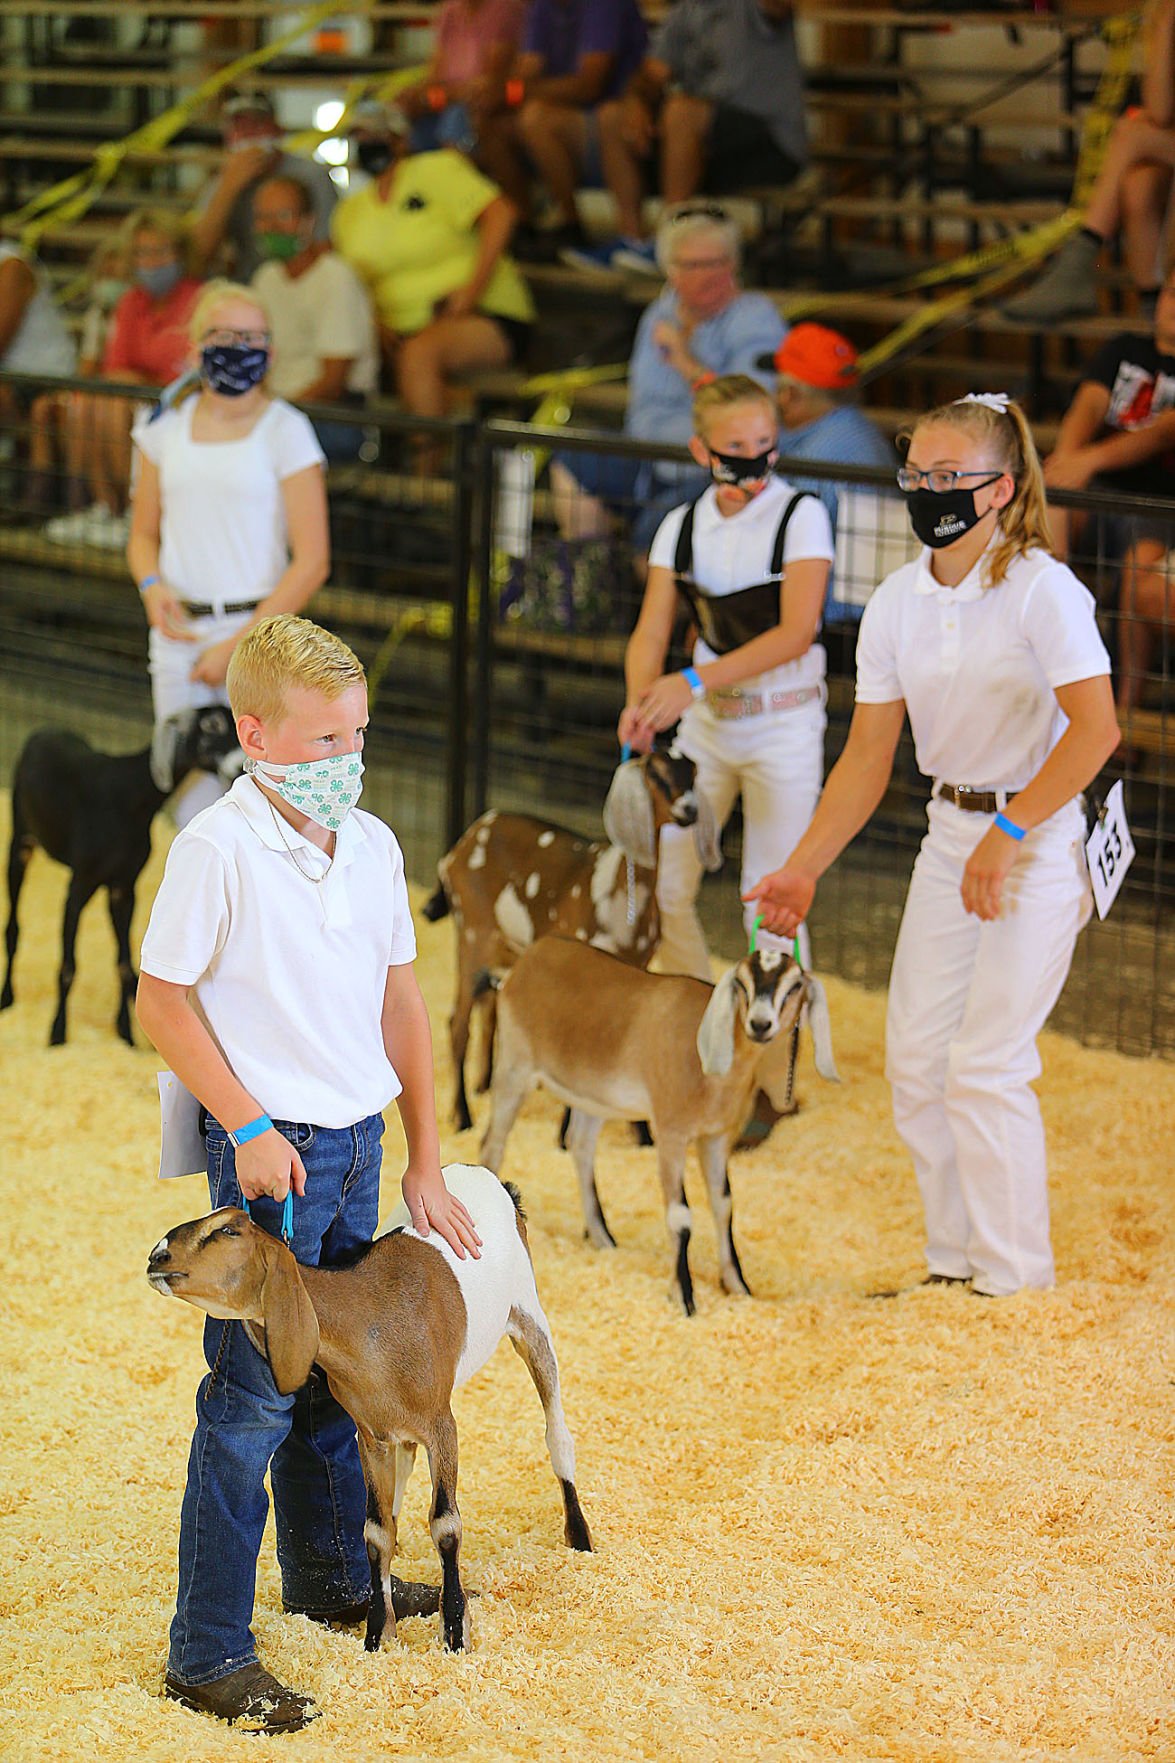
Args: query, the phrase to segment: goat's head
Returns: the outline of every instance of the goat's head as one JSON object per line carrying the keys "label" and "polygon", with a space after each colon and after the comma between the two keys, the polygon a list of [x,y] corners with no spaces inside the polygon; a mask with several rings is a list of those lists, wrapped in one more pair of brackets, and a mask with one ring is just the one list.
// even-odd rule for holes
{"label": "goat's head", "polygon": [[151,774],[157,788],[165,794],[170,794],[191,770],[202,770],[215,773],[227,784],[240,774],[244,761],[231,712],[221,704],[195,709],[187,709],[168,718],[155,728],[151,752]]}
{"label": "goat's head", "polygon": [[733,1062],[736,1023],[750,1042],[766,1046],[806,1019],[813,1035],[817,1068],[821,1075],[835,1081],[837,1076],[832,1054],[827,1007],[823,987],[816,977],[804,971],[789,952],[773,948],[762,948],[743,957],[718,981],[697,1032],[697,1049],[705,1075],[726,1076]]}
{"label": "goat's head", "polygon": [[[264,1346],[278,1391],[289,1395],[306,1381],[319,1347],[319,1324],[292,1253],[279,1241],[259,1228],[244,1211],[230,1206],[170,1230],[148,1255],[147,1278],[155,1290],[181,1299],[215,1317],[237,1319],[264,1327]],[[248,1331],[258,1345],[254,1329]]]}
{"label": "goat's head", "polygon": [[718,870],[722,862],[717,829],[709,803],[697,786],[695,762],[672,744],[658,743],[649,754],[624,761],[616,770],[604,805],[603,818],[608,839],[638,864],[652,869],[657,861],[657,840],[661,827],[668,824],[692,828],[699,857],[705,869]]}

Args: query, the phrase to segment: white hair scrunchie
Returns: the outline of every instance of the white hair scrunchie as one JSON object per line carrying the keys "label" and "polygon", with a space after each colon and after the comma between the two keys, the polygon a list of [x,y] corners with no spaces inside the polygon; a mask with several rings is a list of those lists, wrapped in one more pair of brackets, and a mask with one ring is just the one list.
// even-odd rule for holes
{"label": "white hair scrunchie", "polygon": [[1008,394],[1000,393],[972,392],[967,394],[954,402],[958,404],[977,403],[1007,416],[1010,402]]}

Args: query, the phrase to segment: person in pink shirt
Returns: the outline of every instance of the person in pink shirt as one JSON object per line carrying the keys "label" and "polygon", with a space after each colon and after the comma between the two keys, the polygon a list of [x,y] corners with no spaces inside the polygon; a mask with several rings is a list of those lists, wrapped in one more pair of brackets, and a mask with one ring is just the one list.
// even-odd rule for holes
{"label": "person in pink shirt", "polygon": [[411,149],[414,153],[453,147],[476,158],[478,118],[504,106],[506,77],[521,44],[525,15],[524,0],[444,0],[436,22],[433,53],[424,80],[399,94],[397,101],[412,121]]}
{"label": "person in pink shirt", "polygon": [[[188,242],[179,219],[166,211],[140,210],[129,218],[122,234],[133,283],[114,307],[101,364],[101,378],[158,390],[177,377],[188,365],[188,324],[202,284],[188,272]],[[49,521],[44,536],[56,544],[91,544],[106,549],[123,549],[127,538],[126,507],[130,473],[131,448],[130,431],[137,399],[78,392],[71,401],[67,417],[71,458],[81,461],[89,506]]]}

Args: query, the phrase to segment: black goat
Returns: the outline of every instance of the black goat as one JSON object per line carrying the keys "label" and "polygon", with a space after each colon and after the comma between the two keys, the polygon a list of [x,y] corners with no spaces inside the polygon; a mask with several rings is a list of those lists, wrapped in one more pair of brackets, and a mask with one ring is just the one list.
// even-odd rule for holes
{"label": "black goat", "polygon": [[63,729],[42,729],[29,737],[17,762],[12,785],[12,833],[8,864],[9,914],[6,931],[7,963],[0,1010],[13,1004],[12,969],[19,938],[17,904],[29,862],[37,845],[71,870],[63,922],[57,1013],[50,1033],[50,1046],[66,1041],[66,1006],[75,973],[75,946],[80,913],[93,894],[104,885],[117,944],[120,999],[115,1028],[122,1039],[133,1046],[129,1007],[137,981],[131,962],[130,933],[137,880],[150,854],[152,819],[165,799],[191,770],[200,769],[230,777],[239,771],[241,759],[232,716],[223,706],[180,712],[158,727],[151,748],[119,757],[96,751],[81,736]]}

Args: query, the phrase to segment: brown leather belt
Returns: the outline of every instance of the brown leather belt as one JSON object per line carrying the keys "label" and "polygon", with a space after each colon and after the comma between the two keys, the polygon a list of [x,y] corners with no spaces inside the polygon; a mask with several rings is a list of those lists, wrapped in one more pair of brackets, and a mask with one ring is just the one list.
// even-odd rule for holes
{"label": "brown leather belt", "polygon": [[822,686],[815,685],[788,691],[775,691],[765,695],[761,693],[746,693],[737,688],[707,692],[706,703],[712,714],[722,719],[738,719],[761,714],[765,711],[783,711],[797,708],[821,696]]}
{"label": "brown leather belt", "polygon": [[217,614],[224,616],[253,611],[260,602],[255,599],[247,601],[234,601],[225,603],[221,606],[203,602],[182,602],[185,612],[192,617],[202,617]]}
{"label": "brown leather belt", "polygon": [[933,793],[936,797],[950,802],[964,811],[992,814],[1002,811],[1006,805],[1009,796],[1016,792],[1007,790],[991,791],[978,790],[966,785],[958,786],[939,781],[935,786]]}

